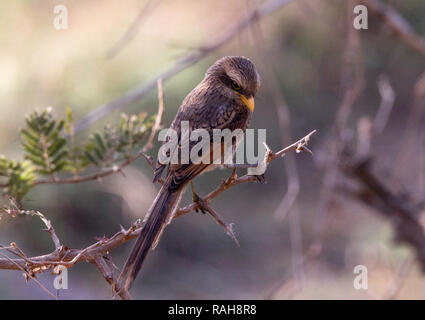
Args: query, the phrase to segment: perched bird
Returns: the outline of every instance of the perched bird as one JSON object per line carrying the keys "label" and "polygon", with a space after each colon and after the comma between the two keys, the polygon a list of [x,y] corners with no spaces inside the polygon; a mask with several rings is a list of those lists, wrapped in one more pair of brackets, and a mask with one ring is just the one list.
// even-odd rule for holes
{"label": "perched bird", "polygon": [[[139,272],[150,249],[155,246],[166,225],[170,222],[177,210],[185,188],[190,181],[202,172],[211,170],[217,166],[212,163],[213,159],[212,151],[214,148],[212,134],[213,129],[241,129],[244,133],[250,121],[254,108],[254,98],[260,85],[260,78],[253,63],[248,58],[237,56],[226,56],[215,62],[207,71],[204,78],[187,96],[182,103],[170,127],[177,132],[180,139],[181,125],[182,121],[189,121],[189,130],[206,129],[210,134],[211,163],[200,163],[196,164],[189,160],[189,163],[168,164],[168,169],[161,188],[146,216],[142,230],[127,260],[118,281],[126,278],[124,288],[128,290]],[[154,180],[157,181],[166,167],[165,164],[157,163]],[[236,151],[233,145],[232,154]],[[193,144],[188,147],[192,148]]]}

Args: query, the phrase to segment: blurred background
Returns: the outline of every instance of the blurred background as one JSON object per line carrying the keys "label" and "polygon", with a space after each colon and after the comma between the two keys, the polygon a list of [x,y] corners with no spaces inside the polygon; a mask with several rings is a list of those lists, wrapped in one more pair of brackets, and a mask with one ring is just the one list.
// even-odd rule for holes
{"label": "blurred background", "polygon": [[[413,201],[415,207],[424,201],[425,182],[423,78],[425,55],[413,47],[380,16],[369,10],[368,30],[354,30],[352,5],[361,3],[339,0],[292,0],[248,26],[227,42],[164,83],[165,111],[163,125],[168,127],[185,95],[202,79],[207,67],[224,55],[244,55],[257,65],[262,81],[251,128],[267,128],[267,144],[275,151],[317,129],[309,145],[315,156],[301,152],[272,162],[266,173],[267,184],[251,183],[233,187],[212,201],[212,207],[228,222],[234,223],[240,248],[210,216],[193,212],[178,218],[167,228],[157,248],[149,255],[142,272],[132,289],[134,299],[425,299],[424,261],[420,259],[421,241],[405,241],[397,228],[401,224],[384,205],[373,206],[361,197],[348,195],[339,184],[363,186],[355,176],[344,177],[343,163],[358,155],[362,137],[368,139],[366,151],[373,160],[373,168],[384,185],[393,187],[394,201]],[[156,0],[138,22],[133,35],[115,52],[111,53],[146,5],[146,1],[79,0],[41,1],[14,0],[0,2],[0,154],[19,161],[22,157],[19,132],[26,114],[52,106],[56,116],[64,117],[66,107],[71,107],[77,120],[103,104],[114,100],[141,83],[153,79],[191,51],[213,44],[230,32],[254,10],[268,2],[248,0]],[[40,210],[51,220],[61,241],[70,248],[85,248],[102,236],[110,236],[146,213],[158,189],[151,181],[153,172],[141,158],[124,170],[125,176],[118,174],[96,181],[73,185],[36,187],[23,199],[24,208]],[[15,242],[29,256],[43,255],[55,249],[39,218],[3,216],[0,222],[0,244]],[[112,290],[94,266],[88,263],[79,263],[69,270],[69,289],[60,292],[62,299],[110,299]],[[0,270],[0,299],[50,299],[33,281],[25,282],[20,271]],[[77,134],[77,139],[83,139],[108,123],[117,123],[122,112],[156,114],[158,93],[155,89],[141,99],[109,114]],[[420,0],[387,1],[412,27],[405,30],[425,35],[425,2]],[[207,194],[231,173],[227,169],[201,176],[194,181],[199,195]],[[68,30],[56,30],[53,26],[55,6],[60,4],[68,8]],[[356,290],[353,285],[355,265],[365,265],[368,271],[368,290]],[[134,243],[130,242],[111,251],[114,263],[120,268]],[[370,126],[383,118],[385,126],[370,140]],[[37,278],[53,291],[53,276],[48,272]],[[424,230],[424,210],[413,210],[420,230]],[[182,205],[190,203],[191,199],[188,191]],[[157,142],[149,154],[156,156]]]}

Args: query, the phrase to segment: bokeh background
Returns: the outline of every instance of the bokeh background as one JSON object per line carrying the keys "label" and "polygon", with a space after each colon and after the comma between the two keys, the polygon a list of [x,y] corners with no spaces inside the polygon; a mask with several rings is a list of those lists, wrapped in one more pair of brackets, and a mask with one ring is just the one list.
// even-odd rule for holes
{"label": "bokeh background", "polygon": [[[326,145],[342,95],[341,75],[347,38],[347,2],[334,0],[321,1],[295,0],[260,21],[261,42],[250,27],[194,65],[184,70],[164,84],[165,112],[163,124],[168,126],[184,97],[202,78],[209,65],[224,55],[245,55],[256,64],[263,80],[251,128],[267,128],[267,144],[275,151],[283,146],[272,88],[277,88],[285,98],[290,112],[292,139],[300,138],[313,129],[319,130],[309,145],[316,154],[300,153],[295,157],[300,179],[300,191],[296,202],[283,220],[276,219],[276,212],[287,191],[286,159],[273,161],[266,174],[268,184],[245,184],[230,189],[215,199],[212,205],[227,222],[233,222],[241,247],[236,246],[210,216],[194,212],[179,218],[168,227],[157,249],[149,255],[141,275],[132,289],[133,297],[144,299],[383,299],[396,279],[401,266],[413,253],[412,248],[394,240],[394,231],[389,221],[369,207],[343,196],[337,197],[327,209],[321,254],[313,259],[305,259],[306,252],[314,241],[321,222],[321,193],[324,175],[318,156]],[[211,43],[229,30],[262,1],[192,0],[160,0],[143,18],[134,37],[112,58],[106,57],[109,51],[123,35],[144,5],[145,1],[80,0],[46,1],[15,0],[0,2],[0,153],[14,159],[22,159],[19,130],[24,124],[24,116],[34,110],[52,106],[56,115],[61,118],[69,105],[79,120],[99,106],[120,96],[140,83],[147,81],[171,67],[176,60],[191,50]],[[51,220],[62,242],[72,248],[83,248],[94,242],[97,237],[110,236],[146,212],[158,189],[151,183],[152,171],[142,159],[125,169],[125,177],[120,174],[106,178],[100,183],[95,181],[77,185],[36,187],[24,200],[24,208],[40,210]],[[383,74],[388,78],[397,96],[386,128],[373,147],[379,155],[379,163],[391,170],[403,144],[401,139],[412,105],[414,85],[425,68],[425,58],[392,35],[376,17],[369,16],[369,30],[359,31],[364,71],[364,86],[346,126],[355,129],[361,116],[374,117],[381,102],[376,80]],[[0,244],[15,242],[30,256],[48,253],[54,249],[50,238],[37,218],[3,216],[0,222]],[[111,289],[92,264],[80,263],[69,270],[69,289],[61,292],[60,297],[66,299],[110,299]],[[21,272],[0,270],[0,299],[49,299],[34,282],[25,283]],[[395,299],[425,299],[425,276],[414,256]],[[97,122],[77,136],[82,139],[107,123],[117,123],[121,111],[130,114],[145,111],[153,115],[157,108],[157,93],[154,89],[150,94]],[[424,196],[423,173],[418,172],[423,142],[399,164],[402,181]],[[417,34],[425,34],[425,2],[421,0],[386,1],[408,20]],[[197,178],[194,183],[199,194],[205,194],[219,184],[230,172],[223,170]],[[355,265],[364,265],[368,267],[369,290],[356,290],[353,286]],[[63,3],[68,9],[68,30],[55,30],[53,7]],[[121,267],[133,243],[129,243],[111,251],[116,266]],[[47,288],[53,289],[53,276],[47,273],[38,277]],[[189,203],[191,196],[187,194],[183,204]],[[156,155],[158,144],[149,154]]]}

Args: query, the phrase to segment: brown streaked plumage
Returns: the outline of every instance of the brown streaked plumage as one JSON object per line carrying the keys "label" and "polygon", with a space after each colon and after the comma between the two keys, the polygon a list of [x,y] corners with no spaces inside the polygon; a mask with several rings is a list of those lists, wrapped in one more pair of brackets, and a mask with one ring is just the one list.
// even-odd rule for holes
{"label": "brown streaked plumage", "polygon": [[[235,56],[227,56],[217,61],[208,69],[203,80],[189,93],[182,103],[170,127],[177,132],[180,140],[181,121],[189,121],[189,131],[202,128],[207,130],[212,140],[212,129],[242,129],[244,133],[249,124],[254,108],[254,97],[260,85],[260,79],[253,63],[247,58]],[[145,224],[137,241],[128,258],[120,276],[119,281],[127,277],[124,288],[129,289],[141,268],[144,261],[150,249],[156,245],[163,230],[173,217],[177,209],[186,186],[191,180],[201,173],[215,167],[215,164],[195,164],[190,162],[186,164],[169,164],[164,182],[144,220]],[[166,167],[165,165],[158,163],[155,170],[154,181],[157,181]],[[193,146],[189,142],[189,149]]]}

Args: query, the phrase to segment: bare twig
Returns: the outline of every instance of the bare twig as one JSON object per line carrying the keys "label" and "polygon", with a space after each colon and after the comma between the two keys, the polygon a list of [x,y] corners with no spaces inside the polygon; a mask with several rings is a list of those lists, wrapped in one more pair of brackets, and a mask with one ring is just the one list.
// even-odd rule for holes
{"label": "bare twig", "polygon": [[[0,213],[3,212],[11,216],[11,217],[15,217],[19,215],[36,216],[40,218],[40,220],[44,223],[46,227],[45,231],[49,233],[51,237],[56,249],[60,250],[62,246],[59,239],[56,234],[50,220],[47,219],[41,212],[33,210],[23,210],[20,203],[11,195],[7,194],[6,196],[10,202],[11,207],[7,208],[7,207],[0,209]],[[24,253],[20,252],[22,255]]]}
{"label": "bare twig", "polygon": [[271,160],[284,156],[291,151],[296,151],[294,152],[299,153],[305,151],[313,155],[312,151],[307,148],[307,145],[311,138],[311,136],[317,132],[317,130],[313,130],[308,134],[307,135],[296,142],[292,144],[285,148],[284,148],[277,152],[271,155]]}
{"label": "bare twig", "polygon": [[119,295],[123,300],[132,300],[132,298],[129,292],[125,288],[121,288],[117,282],[115,281],[114,276],[113,267],[109,261],[107,261],[105,257],[100,255],[95,257],[92,263],[94,264],[105,279],[111,286],[112,290],[113,298],[115,294]]}
{"label": "bare twig", "polygon": [[137,237],[141,230],[140,220],[137,220],[128,230],[122,229],[110,238],[104,238],[82,250],[65,248],[62,252],[55,251],[49,254],[30,258],[26,261],[25,259],[13,259],[14,264],[10,261],[4,259],[0,259],[0,269],[7,269],[16,270],[20,267],[26,267],[32,270],[41,271],[40,268],[44,266],[50,267],[58,265],[63,265],[67,267],[72,267],[75,263],[85,261],[93,261],[97,256],[101,255],[126,242]]}
{"label": "bare twig", "polygon": [[146,144],[145,145],[142,149],[142,152],[146,152],[152,148],[154,139],[157,132],[160,127],[162,118],[164,111],[164,105],[163,90],[162,79],[161,78],[157,80],[158,94],[158,111],[155,120],[155,122],[152,128],[151,133]]}
{"label": "bare twig", "polygon": [[120,172],[126,167],[141,157],[146,157],[143,151],[139,151],[136,155],[128,157],[123,163],[117,166],[114,166],[110,169],[92,174],[84,176],[75,176],[68,178],[43,179],[37,180],[34,183],[34,185],[58,184],[75,184],[95,180],[99,180],[110,175]]}
{"label": "bare twig", "polygon": [[417,146],[421,133],[425,133],[424,127],[423,125],[425,109],[425,70],[418,78],[415,84],[413,92],[413,103],[405,127],[399,154],[396,160],[394,172],[394,176],[401,176],[402,174],[403,164],[408,162],[408,159],[417,152]]}
{"label": "bare twig", "polygon": [[369,117],[364,116],[360,118],[357,122],[357,145],[356,156],[358,157],[362,157],[367,155],[370,153],[372,144],[372,125],[371,121]]}
{"label": "bare twig", "polygon": [[41,212],[37,211],[36,210],[35,215],[39,217],[46,226],[47,229],[44,230],[49,233],[55,246],[56,250],[60,250],[61,248],[61,244],[59,239],[55,232],[50,220],[47,219]]}
{"label": "bare twig", "polygon": [[4,257],[2,258],[8,261],[15,266],[16,266],[17,270],[21,270],[26,276],[26,277],[30,278],[44,291],[55,300],[58,300],[57,296],[56,296],[51,292],[43,285],[29,272],[22,266],[21,266],[12,259],[1,253],[0,252],[0,256]]}
{"label": "bare twig", "polygon": [[[208,212],[215,220],[215,221],[225,229],[227,234],[230,236],[237,246],[240,246],[239,242],[236,237],[235,233],[233,229],[233,225],[231,223],[229,224],[225,223],[218,213],[208,204],[194,192],[193,182],[191,180],[192,197],[193,195],[193,202],[198,204],[199,205],[199,209],[203,213]],[[235,172],[235,168],[232,174],[232,176]]]}
{"label": "bare twig", "polygon": [[143,6],[134,20],[123,35],[119,40],[108,52],[107,57],[108,59],[112,58],[118,54],[135,36],[143,20],[142,20],[148,12],[158,5],[159,0],[148,0],[144,6]]}
{"label": "bare twig", "polygon": [[381,102],[373,122],[373,130],[375,135],[381,134],[386,126],[394,104],[395,98],[395,94],[389,81],[389,80],[385,75],[381,75],[378,79],[378,87],[381,98]]}
{"label": "bare twig", "polygon": [[[204,197],[201,198],[208,204],[210,203],[212,199],[216,197],[223,192],[231,187],[241,184],[251,182],[258,182],[256,176],[250,175],[244,175],[240,177],[237,176],[236,171],[233,171],[231,176],[220,184],[219,186]],[[265,158],[266,167],[274,160],[281,157],[285,156],[288,152],[294,151],[299,152],[309,150],[306,146],[312,135],[318,131],[314,130],[307,135],[301,139],[287,147],[282,149],[274,154],[267,146],[268,151]],[[179,209],[176,216],[179,216],[188,213],[197,209],[199,209],[199,205],[196,202]]]}

